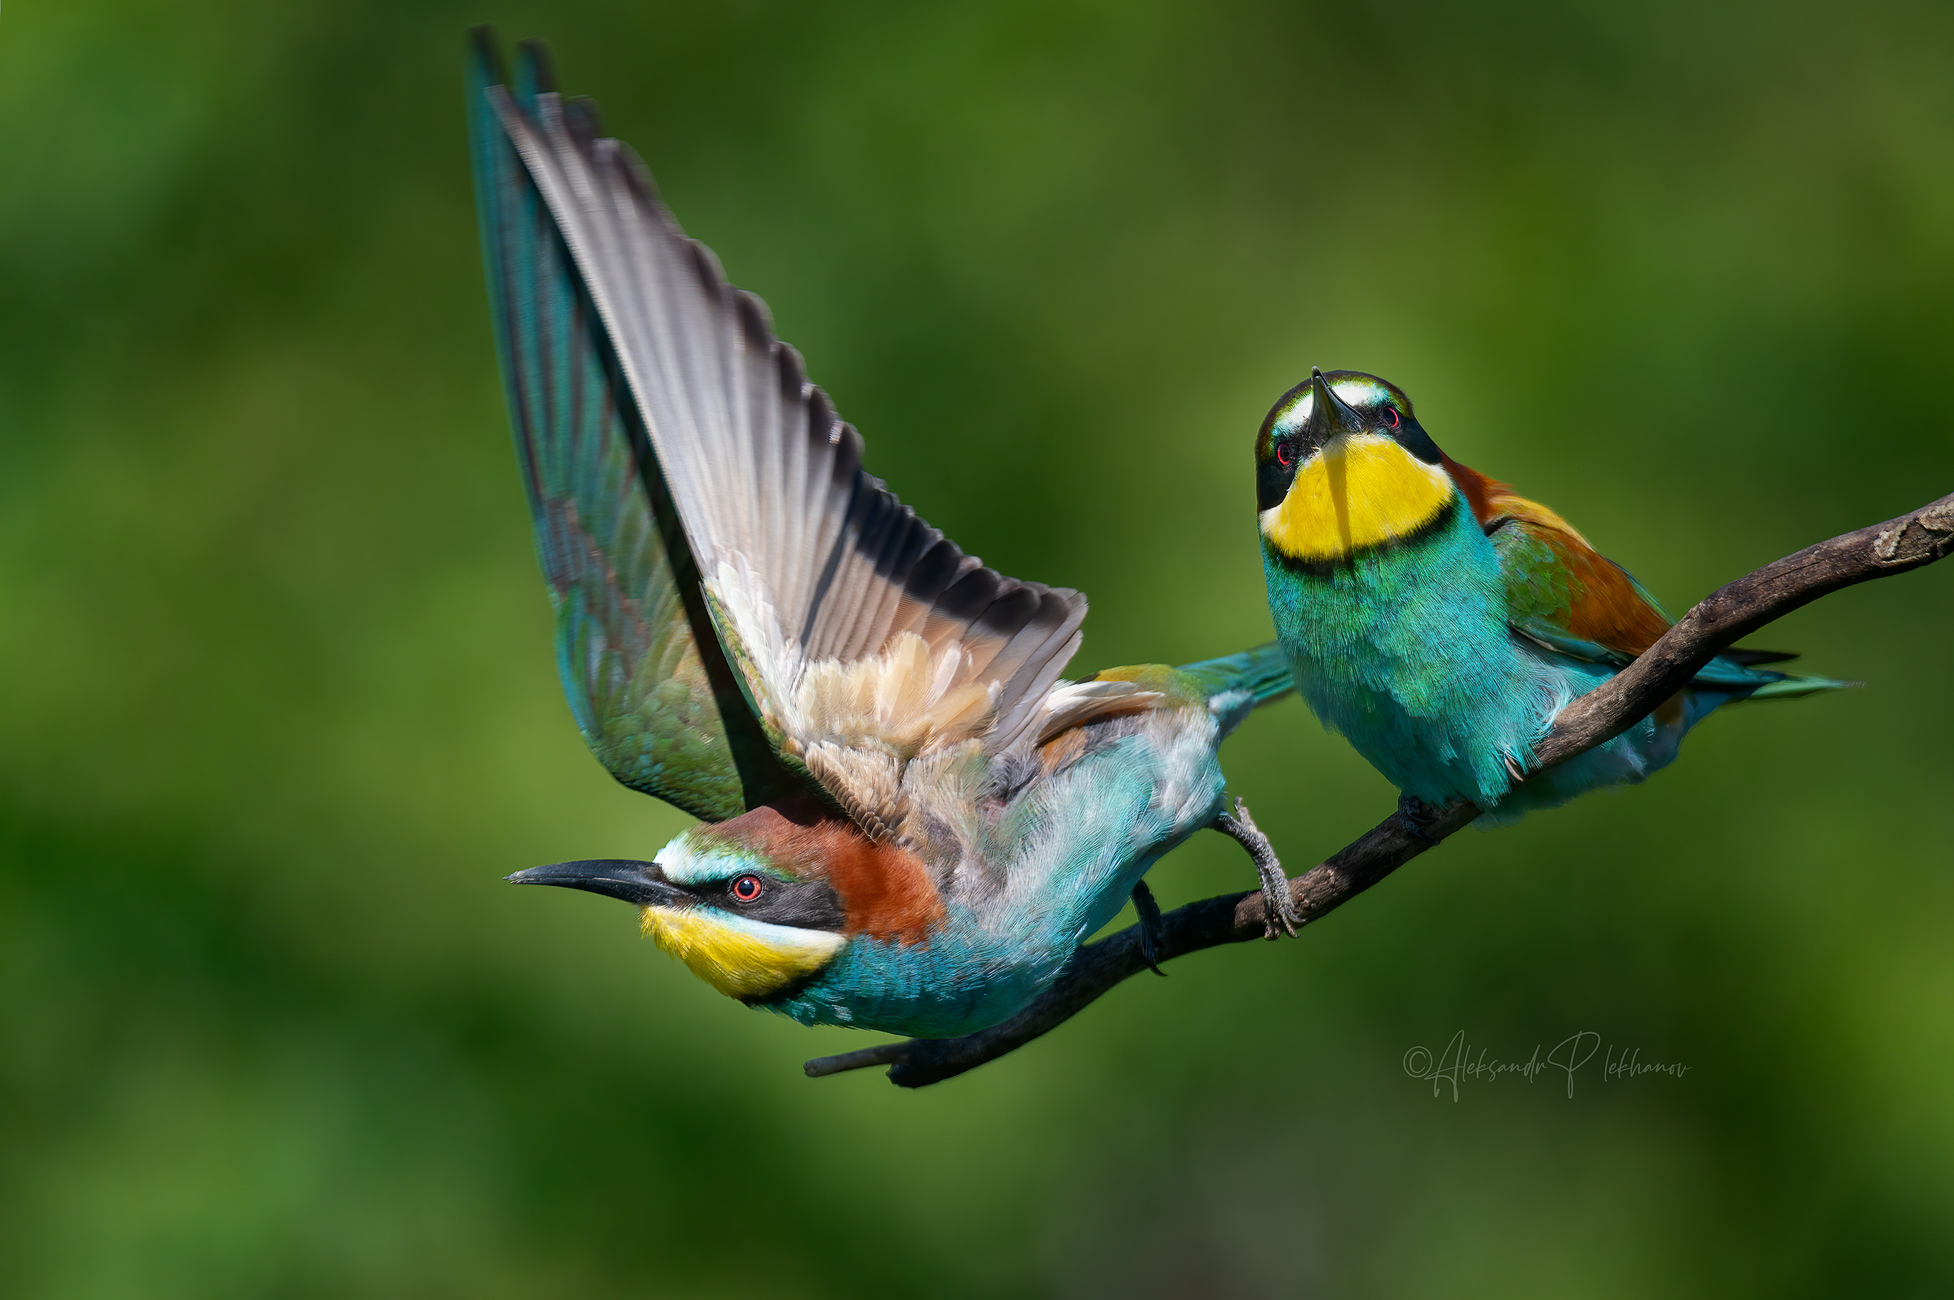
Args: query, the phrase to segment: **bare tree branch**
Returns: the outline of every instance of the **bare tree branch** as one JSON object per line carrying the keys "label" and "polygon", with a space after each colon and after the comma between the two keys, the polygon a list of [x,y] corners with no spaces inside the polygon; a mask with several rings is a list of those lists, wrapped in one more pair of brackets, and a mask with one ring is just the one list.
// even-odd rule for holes
{"label": "bare tree branch", "polygon": [[[1728,584],[1698,604],[1637,659],[1606,683],[1566,707],[1537,747],[1533,772],[1559,764],[1622,733],[1688,682],[1711,658],[1764,625],[1824,595],[1854,584],[1924,566],[1954,553],[1954,493],[1906,515],[1813,545]],[[916,1088],[947,1079],[1014,1050],[1062,1023],[1118,983],[1146,968],[1136,926],[1080,948],[1053,985],[1015,1018],[961,1038],[902,1040],[807,1062],[805,1072],[814,1077],[887,1064],[891,1081]],[[1419,827],[1420,840],[1396,813],[1330,858],[1290,883],[1304,922],[1325,915],[1479,816],[1478,807],[1455,801]],[[1265,935],[1262,895],[1259,891],[1209,898],[1164,914],[1157,961]]]}

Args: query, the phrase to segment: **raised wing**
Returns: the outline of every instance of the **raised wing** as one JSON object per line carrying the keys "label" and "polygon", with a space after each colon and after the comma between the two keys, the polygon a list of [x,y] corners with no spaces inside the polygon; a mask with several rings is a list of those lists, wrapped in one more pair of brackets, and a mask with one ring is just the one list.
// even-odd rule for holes
{"label": "raised wing", "polygon": [[[862,441],[804,376],[797,353],[774,338],[762,303],[727,285],[711,252],[686,238],[657,198],[643,165],[618,141],[599,138],[595,110],[585,100],[564,101],[546,88],[529,99],[494,86],[486,92],[497,121],[542,197],[611,346],[700,570],[720,636],[772,740],[866,822],[878,820],[908,758],[954,744],[1001,750],[1036,741],[1050,689],[1078,645],[1084,597],[1000,576],[922,521],[860,465]],[[532,42],[523,49],[543,84],[543,52]]]}
{"label": "raised wing", "polygon": [[542,199],[493,116],[484,92],[497,77],[487,42],[479,36],[471,97],[471,133],[492,311],[518,454],[532,515],[537,551],[555,609],[560,677],[578,727],[592,750],[617,780],[709,821],[725,820],[779,791],[782,775],[711,632],[692,561],[667,500],[608,342]]}

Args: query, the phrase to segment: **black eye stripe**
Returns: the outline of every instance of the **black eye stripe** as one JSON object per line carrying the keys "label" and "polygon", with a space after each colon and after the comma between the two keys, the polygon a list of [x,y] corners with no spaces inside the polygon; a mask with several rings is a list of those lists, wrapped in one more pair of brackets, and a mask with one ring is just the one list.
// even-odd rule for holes
{"label": "black eye stripe", "polygon": [[769,874],[750,872],[697,887],[700,902],[748,920],[786,926],[842,932],[846,924],[846,911],[832,887],[824,880],[785,880]]}

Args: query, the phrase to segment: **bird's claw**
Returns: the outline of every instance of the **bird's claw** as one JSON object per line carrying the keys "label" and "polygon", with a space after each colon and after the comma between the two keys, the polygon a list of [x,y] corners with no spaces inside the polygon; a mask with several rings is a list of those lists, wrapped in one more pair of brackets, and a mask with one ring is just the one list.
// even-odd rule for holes
{"label": "bird's claw", "polygon": [[1400,823],[1410,837],[1428,847],[1435,847],[1440,841],[1428,833],[1427,829],[1437,817],[1437,810],[1416,797],[1407,793],[1401,793],[1398,803],[1397,816]]}
{"label": "bird's claw", "polygon": [[1165,977],[1166,973],[1158,966],[1158,959],[1164,940],[1161,911],[1146,881],[1137,881],[1130,894],[1138,919],[1141,955],[1147,967],[1156,975]]}
{"label": "bird's claw", "polygon": [[1293,937],[1306,918],[1296,904],[1289,882],[1269,841],[1256,825],[1244,800],[1236,798],[1234,813],[1223,812],[1215,819],[1214,826],[1241,844],[1255,862],[1265,906],[1265,938],[1271,940],[1286,936]]}

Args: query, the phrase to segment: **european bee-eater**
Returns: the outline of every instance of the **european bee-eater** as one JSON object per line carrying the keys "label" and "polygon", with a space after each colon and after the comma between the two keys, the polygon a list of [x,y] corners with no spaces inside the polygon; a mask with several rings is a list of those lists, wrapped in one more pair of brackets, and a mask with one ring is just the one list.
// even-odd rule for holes
{"label": "european bee-eater", "polygon": [[1680,738],[1709,711],[1734,700],[1800,695],[1846,684],[1755,668],[1793,656],[1733,649],[1712,661],[1683,689],[1627,733],[1514,787],[1557,712],[1641,654],[1672,622],[1630,574],[1599,553],[1558,514],[1444,455],[1421,425],[1403,391],[1375,376],[1349,371],[1317,372],[1277,401],[1259,431],[1256,448],[1259,527],[1269,605],[1301,694],[1325,725],[1337,731],[1405,794],[1428,804],[1467,799],[1504,821],[1602,786],[1639,781],[1674,759]]}
{"label": "european bee-eater", "polygon": [[560,676],[582,736],[616,779],[700,818],[648,861],[587,860],[517,872],[512,881],[575,887],[634,903],[646,934],[719,991],[798,1019],[921,1035],[957,1035],[1004,1019],[1028,1003],[1131,895],[1151,914],[1142,878],[1154,862],[1201,827],[1223,829],[1250,848],[1279,914],[1289,899],[1279,867],[1252,823],[1225,812],[1217,744],[1254,706],[1289,690],[1288,666],[1275,645],[1184,668],[1133,666],[1072,683],[1059,676],[1080,643],[1084,596],[998,575],[925,523],[861,467],[862,440],[804,375],[798,353],[775,339],[763,304],[727,284],[712,253],[683,236],[633,153],[600,133],[593,105],[554,93],[540,45],[525,44],[515,88],[504,85],[491,37],[479,31],[470,94],[471,132],[493,317],[540,562],[555,605]]}

